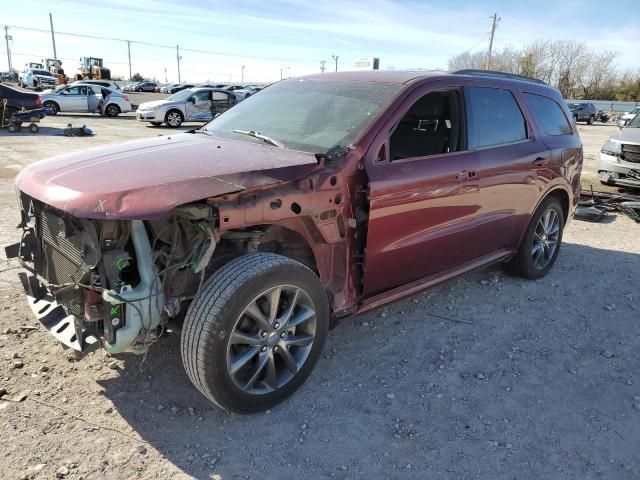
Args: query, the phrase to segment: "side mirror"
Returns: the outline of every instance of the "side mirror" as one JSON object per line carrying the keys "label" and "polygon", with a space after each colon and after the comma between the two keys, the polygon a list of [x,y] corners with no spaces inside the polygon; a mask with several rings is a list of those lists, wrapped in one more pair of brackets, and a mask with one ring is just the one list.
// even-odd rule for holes
{"label": "side mirror", "polygon": [[195,97],[191,97],[189,100],[191,103],[195,105],[196,103],[196,99]]}

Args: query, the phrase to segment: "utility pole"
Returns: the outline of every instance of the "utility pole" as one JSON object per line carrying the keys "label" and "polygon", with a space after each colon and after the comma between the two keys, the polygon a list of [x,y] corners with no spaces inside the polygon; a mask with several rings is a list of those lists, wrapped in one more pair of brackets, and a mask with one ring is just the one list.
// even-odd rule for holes
{"label": "utility pole", "polygon": [[325,72],[326,66],[325,67],[326,61],[324,60],[323,59],[320,63],[320,67],[321,73],[323,73]]}
{"label": "utility pole", "polygon": [[180,58],[179,51],[179,47],[177,44],[176,49],[177,68],[178,76],[178,83],[181,83],[180,64],[181,56]]}
{"label": "utility pole", "polygon": [[58,67],[57,62],[57,53],[55,39],[54,29],[53,24],[52,15],[53,14],[49,13],[50,21],[51,32],[53,49],[54,60],[56,64],[56,68]]}
{"label": "utility pole", "polygon": [[128,55],[129,74],[129,78],[131,81],[132,77],[132,73],[131,56],[131,51],[130,47],[131,43],[128,39],[127,41]]}
{"label": "utility pole", "polygon": [[490,68],[491,57],[495,31],[498,23],[502,19],[497,16],[497,13],[493,13],[495,14],[491,17],[492,19],[492,26],[490,36],[490,40],[485,66],[485,70],[489,70]]}
{"label": "utility pole", "polygon": [[6,26],[4,27],[5,31],[6,51],[7,53],[8,69],[10,73],[12,70],[11,60],[11,56],[9,44],[9,40],[13,38],[8,34],[8,30],[9,28],[10,27]]}
{"label": "utility pole", "polygon": [[244,77],[245,65],[242,65],[241,70],[241,84],[244,84]]}
{"label": "utility pole", "polygon": [[335,55],[332,55],[332,59],[334,60],[335,64],[335,72],[339,71],[338,70],[338,59],[339,57]]}

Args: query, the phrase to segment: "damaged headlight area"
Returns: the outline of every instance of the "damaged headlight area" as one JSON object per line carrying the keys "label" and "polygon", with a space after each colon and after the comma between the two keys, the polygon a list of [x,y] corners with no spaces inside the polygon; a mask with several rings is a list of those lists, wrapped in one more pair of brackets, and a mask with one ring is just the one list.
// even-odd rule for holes
{"label": "damaged headlight area", "polygon": [[602,153],[609,155],[615,156],[619,156],[622,152],[620,143],[610,139],[605,142],[605,143],[602,148]]}
{"label": "damaged headlight area", "polygon": [[158,337],[167,319],[180,314],[185,301],[193,298],[199,289],[219,239],[215,228],[217,219],[214,208],[204,204],[187,205],[177,208],[164,218],[153,221],[95,220],[77,219],[20,192],[22,240],[6,249],[7,257],[18,258],[25,270],[20,276],[33,312],[48,330],[66,346],[82,351],[90,345],[100,343],[111,353],[133,352],[143,354]]}

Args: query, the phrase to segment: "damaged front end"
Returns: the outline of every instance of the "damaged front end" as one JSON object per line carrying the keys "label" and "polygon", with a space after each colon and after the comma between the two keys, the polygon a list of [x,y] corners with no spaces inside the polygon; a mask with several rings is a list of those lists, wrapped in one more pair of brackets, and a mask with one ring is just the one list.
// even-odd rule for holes
{"label": "damaged front end", "polygon": [[194,297],[203,281],[206,268],[217,244],[215,208],[204,204],[192,204],[177,208],[161,219],[144,222],[140,220],[101,220],[79,219],[20,192],[22,240],[6,248],[7,258],[18,258],[27,272],[19,273],[30,307],[44,326],[62,343],[78,351],[84,351],[91,345],[101,344],[110,353],[144,353],[158,337],[168,318],[179,314],[183,302]]}

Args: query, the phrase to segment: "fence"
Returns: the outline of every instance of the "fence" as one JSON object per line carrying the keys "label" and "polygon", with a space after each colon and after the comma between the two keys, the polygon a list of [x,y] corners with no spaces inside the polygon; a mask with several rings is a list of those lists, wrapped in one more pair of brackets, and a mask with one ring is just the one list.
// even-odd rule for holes
{"label": "fence", "polygon": [[567,102],[588,102],[593,103],[598,110],[614,112],[628,112],[636,107],[640,106],[640,102],[623,102],[619,101],[599,100],[567,100]]}

